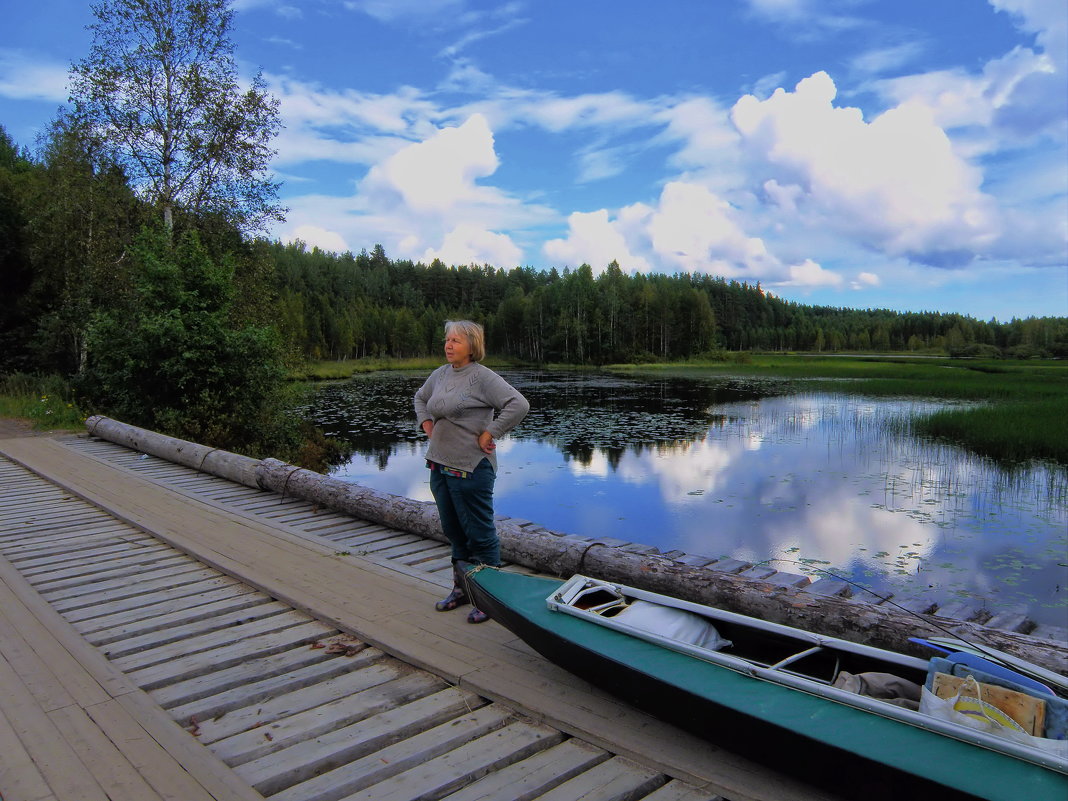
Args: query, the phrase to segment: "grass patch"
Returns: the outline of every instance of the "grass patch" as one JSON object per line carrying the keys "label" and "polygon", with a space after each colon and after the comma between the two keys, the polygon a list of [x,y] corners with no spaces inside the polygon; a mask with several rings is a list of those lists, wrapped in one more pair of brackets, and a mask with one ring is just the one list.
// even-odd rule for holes
{"label": "grass patch", "polygon": [[84,426],[85,416],[78,407],[67,383],[59,376],[15,373],[0,377],[0,416],[25,419],[29,420],[36,429],[47,431],[66,430],[81,430]]}
{"label": "grass patch", "polygon": [[962,443],[974,452],[1000,460],[1017,462],[1032,459],[1045,459],[1068,465],[1068,405],[1062,400],[1053,400],[1015,403],[1009,402],[972,408],[944,410],[913,420],[913,432],[927,436]]}

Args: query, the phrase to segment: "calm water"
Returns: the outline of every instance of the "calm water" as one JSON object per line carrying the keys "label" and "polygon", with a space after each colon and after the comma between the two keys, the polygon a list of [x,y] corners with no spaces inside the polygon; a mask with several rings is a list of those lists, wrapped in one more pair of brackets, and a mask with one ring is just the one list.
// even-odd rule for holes
{"label": "calm water", "polygon": [[[500,469],[495,492],[497,513],[531,520],[552,530],[625,540],[719,558],[731,557],[816,576],[822,569],[903,601],[926,595],[941,601],[968,600],[993,611],[1022,610],[1041,622],[1068,627],[1068,471],[1044,466],[1008,471],[956,448],[926,442],[905,433],[908,416],[943,405],[932,401],[800,392],[784,383],[746,379],[646,379],[586,373],[504,372],[505,377],[531,400],[531,415],[498,446]],[[426,446],[416,428],[410,399],[426,376],[380,374],[322,386],[306,414],[332,435],[352,442],[358,455],[333,474],[378,490],[432,501],[422,455]]]}

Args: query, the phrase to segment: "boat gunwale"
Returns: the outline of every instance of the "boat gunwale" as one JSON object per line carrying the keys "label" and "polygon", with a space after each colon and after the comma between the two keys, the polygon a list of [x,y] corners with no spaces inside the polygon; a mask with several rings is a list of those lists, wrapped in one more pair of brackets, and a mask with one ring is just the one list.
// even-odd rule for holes
{"label": "boat gunwale", "polygon": [[917,669],[925,669],[930,661],[870,646],[806,631],[612,582],[575,574],[546,598],[547,608],[706,662],[751,678],[782,686],[957,740],[966,744],[1001,753],[1068,776],[1068,760],[1048,751],[937,718],[930,715],[840,689],[794,672],[761,665],[745,658],[692,645],[631,626],[622,621],[577,608],[568,604],[585,585],[612,588],[626,596],[696,613],[706,617],[785,636]]}

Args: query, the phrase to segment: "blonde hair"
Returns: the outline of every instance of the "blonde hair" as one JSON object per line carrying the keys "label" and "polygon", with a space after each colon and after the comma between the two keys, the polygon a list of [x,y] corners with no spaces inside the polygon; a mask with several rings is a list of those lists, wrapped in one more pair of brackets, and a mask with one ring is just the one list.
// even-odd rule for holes
{"label": "blonde hair", "polygon": [[485,356],[485,340],[484,329],[480,324],[466,320],[454,321],[450,320],[445,322],[444,330],[446,336],[455,332],[459,332],[467,339],[471,352],[471,360],[477,362],[482,360]]}

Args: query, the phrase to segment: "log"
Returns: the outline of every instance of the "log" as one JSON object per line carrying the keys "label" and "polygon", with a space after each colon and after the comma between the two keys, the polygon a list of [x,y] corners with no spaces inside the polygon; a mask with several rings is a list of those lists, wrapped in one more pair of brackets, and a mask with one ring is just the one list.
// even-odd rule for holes
{"label": "log", "polygon": [[[803,588],[785,586],[716,569],[716,565],[696,566],[665,555],[624,548],[619,541],[599,541],[555,532],[499,517],[497,523],[503,560],[562,578],[579,573],[823,634],[922,657],[931,655],[908,641],[912,637],[951,636],[1004,651],[1068,676],[1068,645],[956,620],[913,614],[890,605],[876,605],[860,600],[805,592]],[[87,423],[90,433],[147,453],[250,486],[306,500],[384,526],[445,542],[434,504],[382,492],[303,469],[272,458],[258,461],[168,437],[105,418],[93,417]]]}
{"label": "log", "polygon": [[256,466],[260,463],[256,459],[164,435],[102,416],[96,415],[86,419],[86,426],[89,434],[162,459],[252,487],[256,487]]}

